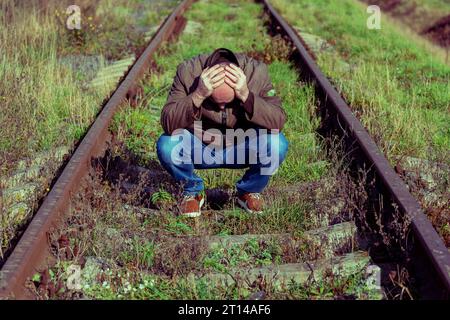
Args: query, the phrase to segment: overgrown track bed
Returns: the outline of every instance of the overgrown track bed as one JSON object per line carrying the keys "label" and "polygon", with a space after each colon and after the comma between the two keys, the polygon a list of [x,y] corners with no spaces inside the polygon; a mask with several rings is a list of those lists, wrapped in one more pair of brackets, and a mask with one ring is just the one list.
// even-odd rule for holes
{"label": "overgrown track bed", "polygon": [[[410,219],[415,240],[413,249],[426,252],[422,257],[423,265],[410,269],[418,292],[400,292],[412,296],[431,297],[421,281],[427,281],[436,297],[442,298],[448,290],[448,275],[441,271],[449,267],[447,250],[419,207],[357,119],[319,70],[289,25],[265,2],[268,15],[263,15],[262,6],[246,1],[195,3],[187,13],[187,24],[182,14],[191,1],[184,1],[164,23],[113,95],[69,162],[14,251],[2,269],[2,296],[26,297],[30,292],[39,298],[251,298],[330,298],[369,299],[380,298],[380,288],[368,282],[381,274],[373,262],[404,264],[403,257],[410,258],[411,246],[405,246]],[[201,218],[185,219],[176,216],[176,196],[180,190],[158,164],[154,150],[154,144],[161,130],[157,128],[160,108],[163,104],[177,64],[197,54],[207,52],[220,45],[267,62],[272,80],[289,118],[285,131],[291,146],[288,157],[264,194],[269,204],[263,215],[248,215],[235,208],[231,184],[241,172],[210,171],[201,173],[209,188],[207,192],[208,206]],[[135,109],[124,109],[111,121],[127,91],[150,63],[150,57],[157,67],[142,80],[145,98]],[[186,26],[178,42],[161,46],[162,41]],[[305,80],[313,80],[312,85],[297,80],[296,64],[300,65]],[[404,287],[403,270],[391,280]],[[336,135],[341,138],[346,158],[336,143]],[[422,279],[415,274],[424,271],[424,265],[431,271]],[[313,113],[316,106],[322,108],[321,119]],[[389,250],[379,245],[381,235]],[[374,236],[372,231],[381,226],[385,228]],[[404,251],[397,257],[393,257],[396,248]],[[202,31],[205,41],[200,42],[197,35]],[[272,39],[267,33],[263,20],[268,25]],[[395,292],[386,292],[388,298],[394,297]],[[239,38],[233,37],[237,29],[241,33]],[[354,172],[363,173],[366,177],[357,177]],[[332,123],[342,124],[337,129]]]}
{"label": "overgrown track bed", "polygon": [[[427,51],[419,42],[408,42],[408,38],[386,21],[382,30],[377,33],[362,27],[366,20],[364,12],[358,4],[347,0],[343,3],[330,3],[323,9],[324,2],[319,1],[312,6],[305,1],[300,1],[295,4],[295,10],[286,10],[287,1],[275,0],[274,5],[293,23],[303,19],[312,26],[307,30],[316,34],[305,33],[306,27],[296,25],[295,29],[304,35],[304,42],[317,53],[317,62],[335,85],[351,104],[353,113],[363,122],[402,178],[408,183],[408,188],[417,198],[444,240],[448,239],[448,155],[448,131],[445,124],[448,119],[448,103],[450,99],[450,89],[449,85],[450,69]],[[342,103],[337,103],[331,94],[320,89],[328,103],[336,106],[338,116],[332,114],[328,121],[324,118],[324,129],[334,126],[337,131],[346,130],[340,119],[343,113]],[[445,261],[440,273],[448,287],[448,252],[442,245],[436,252],[435,265],[439,264],[437,260]],[[418,262],[425,252],[431,254],[431,250],[425,249],[410,259]],[[410,196],[412,206],[409,212],[414,215],[420,207]],[[366,167],[377,166],[383,162],[366,162]],[[430,238],[430,247],[442,241]],[[371,74],[381,76],[378,80],[366,73],[369,69]],[[390,200],[383,198],[383,206],[389,205]],[[423,233],[432,228],[427,221],[428,227],[423,228]],[[349,151],[353,151],[352,140],[349,141]],[[343,33],[343,29],[354,30],[349,34]],[[333,108],[322,108],[326,114]],[[306,68],[307,76],[311,74],[311,68]],[[398,179],[393,171],[389,170],[392,177]],[[420,220],[426,221],[426,217],[419,214]],[[417,95],[415,87],[420,88],[421,93]],[[342,24],[342,28],[335,29],[336,24]],[[389,179],[382,178],[384,186]],[[398,55],[404,56],[399,64]],[[396,73],[392,78],[384,75]],[[420,95],[429,99],[417,99]],[[330,43],[335,43],[335,48],[330,47]],[[368,98],[377,95],[380,99]],[[316,20],[319,12],[322,18]],[[416,120],[406,120],[411,116]],[[430,118],[429,113],[437,116]],[[398,180],[401,189],[403,184]],[[411,248],[419,249],[420,245]],[[417,70],[410,74],[411,69]],[[417,129],[423,125],[423,129]]]}
{"label": "overgrown track bed", "polygon": [[[331,1],[325,0],[318,0],[313,3],[306,0],[299,0],[293,3],[285,0],[272,0],[272,4],[302,37],[320,69],[335,87],[367,130],[380,149],[407,185],[410,191],[419,202],[433,225],[450,248],[450,211],[448,207],[450,186],[450,164],[448,154],[450,142],[450,132],[447,125],[450,121],[450,114],[448,110],[450,98],[450,66],[446,65],[443,58],[431,50],[425,41],[408,32],[388,18],[383,20],[381,30],[371,30],[365,27],[367,18],[366,7],[354,0]],[[439,3],[443,1],[415,0],[409,1],[403,3]]]}

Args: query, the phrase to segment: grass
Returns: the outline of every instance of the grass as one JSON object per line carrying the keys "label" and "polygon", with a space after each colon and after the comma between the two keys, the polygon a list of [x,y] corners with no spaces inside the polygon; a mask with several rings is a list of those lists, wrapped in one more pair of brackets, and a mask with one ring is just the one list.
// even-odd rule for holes
{"label": "grass", "polygon": [[333,173],[328,173],[326,177],[314,182],[294,185],[291,190],[287,189],[283,190],[276,187],[269,187],[264,193],[265,200],[268,205],[263,214],[257,215],[249,215],[242,211],[233,201],[229,201],[220,211],[211,210],[207,207],[200,220],[190,219],[173,215],[176,211],[176,201],[174,200],[171,205],[159,214],[147,217],[144,222],[146,227],[158,230],[167,230],[173,235],[192,235],[201,236],[219,234],[224,235],[284,233],[284,232],[293,233],[323,227],[335,222],[340,222],[346,218],[346,206],[352,185],[345,175],[333,176]]}
{"label": "grass", "polygon": [[[382,30],[370,30],[366,28],[367,13],[364,6],[354,0],[320,0],[315,2],[300,0],[294,3],[283,0],[274,0],[273,4],[291,24],[306,32],[319,36],[334,46],[334,49],[317,53],[317,63],[348,103],[384,153],[393,166],[399,163],[402,158],[411,157],[434,161],[448,166],[450,162],[448,151],[450,147],[450,66],[445,64],[439,55],[435,55],[426,42],[415,35],[403,31],[401,26],[388,19],[382,19]],[[448,205],[439,201],[425,201],[423,194],[434,194],[438,200],[448,198],[448,178],[436,179],[438,186],[434,188],[425,187],[420,178],[413,180],[403,177],[408,184],[412,193],[421,203],[436,229],[448,243],[448,234],[446,230],[450,216]],[[430,174],[424,167],[416,167],[416,171]],[[348,67],[336,67],[344,65]]]}
{"label": "grass", "polygon": [[[211,287],[205,279],[196,280],[176,277],[172,279],[143,273],[135,273],[113,270],[108,268],[99,272],[100,282],[83,283],[83,291],[86,296],[102,300],[164,300],[173,299],[204,300],[227,299],[245,299],[250,297],[254,289],[249,287]],[[302,286],[288,283],[284,292],[280,293],[270,288],[270,283],[265,290],[267,299],[310,299],[317,300],[332,299],[337,296],[346,299],[374,299],[373,294],[368,290],[363,274],[356,275],[344,278],[327,276],[322,280]],[[52,272],[52,281],[67,281],[67,276],[59,274],[57,269]],[[67,266],[58,266],[62,268],[67,268]]]}
{"label": "grass", "polygon": [[[5,44],[0,61],[0,74],[3,80],[0,88],[1,92],[2,106],[0,116],[1,123],[10,123],[8,127],[2,126],[0,134],[0,143],[2,171],[14,165],[17,160],[35,152],[48,149],[55,146],[69,143],[69,137],[73,139],[79,136],[94,117],[102,97],[102,93],[93,93],[89,95],[81,94],[81,90],[75,84],[75,78],[71,70],[60,65],[57,58],[58,39],[57,32],[57,25],[51,16],[43,16],[38,13],[38,7],[26,10],[17,10],[13,21],[7,26],[8,22],[3,19],[2,24],[8,27],[2,28],[1,41]],[[13,5],[7,2],[2,4],[2,9]]]}
{"label": "grass", "polygon": [[[124,0],[114,1],[110,0],[78,1],[82,15],[82,29],[71,31],[65,27],[67,16],[65,12],[70,3],[66,1],[29,1],[26,6],[11,0],[7,0],[0,3],[0,40],[2,47],[0,54],[0,124],[0,189],[4,189],[3,181],[15,171],[20,160],[33,159],[37,154],[47,151],[51,153],[59,146],[69,146],[70,150],[84,134],[100,109],[102,102],[108,95],[113,86],[92,88],[86,85],[96,73],[96,67],[85,67],[83,61],[98,57],[99,69],[112,60],[120,59],[132,54],[140,47],[144,45],[144,33],[160,22],[160,14],[164,15],[174,3],[169,1],[164,4],[140,0],[136,1]],[[0,207],[2,218],[0,222],[0,261],[11,240],[31,216],[31,210],[24,215],[8,218],[8,208]],[[54,168],[46,179],[50,182],[61,163],[53,163],[46,166]],[[39,194],[45,196],[47,185],[39,185]],[[37,201],[30,200],[29,208],[37,206]]]}
{"label": "grass", "polygon": [[[49,1],[45,6],[36,1],[26,6],[20,6],[9,0],[2,2],[0,9],[6,14],[1,16],[2,31],[0,35],[4,50],[0,57],[0,74],[3,80],[0,89],[0,99],[2,106],[0,116],[1,123],[10,123],[9,127],[0,127],[1,173],[5,174],[19,159],[40,151],[64,144],[71,144],[80,138],[97,113],[102,101],[112,88],[100,90],[87,90],[82,84],[83,74],[61,62],[62,58],[73,55],[91,56],[102,55],[105,60],[125,58],[144,45],[144,33],[161,21],[159,14],[163,17],[173,3],[167,3],[165,7],[158,3],[149,4],[145,1],[135,1],[123,0],[117,1],[105,0],[90,2],[81,0],[82,29],[73,31],[66,29],[65,25],[67,18],[65,11],[68,5],[63,1]],[[139,10],[145,10],[149,14],[139,14]],[[136,20],[130,25],[130,18],[135,16]]]}
{"label": "grass", "polygon": [[[307,250],[300,248],[300,252],[287,251],[275,243],[250,240],[242,247],[207,249],[203,236],[254,233],[290,233],[301,235],[302,231],[329,225],[347,219],[348,208],[342,203],[349,191],[348,177],[337,175],[338,161],[325,161],[325,165],[311,165],[327,158],[315,131],[320,122],[314,114],[315,103],[313,89],[298,80],[296,71],[285,57],[288,50],[280,41],[269,37],[259,17],[262,12],[261,6],[249,1],[233,1],[237,8],[224,1],[195,2],[186,13],[187,19],[201,24],[203,30],[196,34],[183,33],[177,43],[163,45],[155,57],[158,72],[149,73],[143,82],[146,97],[136,109],[126,108],[116,115],[111,129],[116,135],[119,145],[113,148],[113,156],[127,151],[143,165],[150,167],[153,171],[162,170],[156,163],[155,144],[162,131],[159,122],[160,111],[164,104],[178,64],[187,59],[223,46],[239,52],[270,56],[269,72],[277,93],[283,98],[283,106],[289,116],[284,132],[291,144],[287,158],[264,194],[269,206],[263,215],[250,215],[240,210],[230,201],[220,210],[206,210],[200,219],[188,219],[174,215],[177,194],[171,194],[171,186],[161,181],[146,181],[157,190],[147,199],[157,210],[140,208],[141,194],[137,191],[125,196],[98,176],[93,177],[89,187],[76,196],[66,225],[52,234],[53,251],[58,261],[54,268],[56,287],[62,289],[53,295],[41,284],[37,284],[37,295],[44,298],[53,297],[62,298],[85,297],[99,299],[230,299],[248,298],[254,291],[264,290],[269,298],[311,299],[344,296],[368,298],[362,273],[354,277],[336,278],[328,277],[323,281],[312,282],[302,286],[291,286],[282,294],[272,287],[270,281],[258,287],[247,284],[228,287],[212,286],[202,278],[195,280],[190,275],[200,275],[209,271],[227,271],[236,267],[300,261]],[[102,260],[94,277],[87,275],[82,277],[81,290],[73,291],[65,289],[68,264],[84,265],[93,258]],[[209,188],[218,187],[231,192],[235,181],[243,172],[235,170],[199,171]],[[74,240],[69,246],[61,245],[61,238],[68,236]],[[234,16],[230,21],[224,16]],[[241,37],[235,37],[237,29]]]}
{"label": "grass", "polygon": [[433,9],[440,10],[445,12],[449,12],[450,10],[450,5],[448,1],[444,0],[416,0],[416,4],[417,3],[422,6]]}
{"label": "grass", "polygon": [[[326,52],[318,55],[318,64],[346,99],[377,143],[392,162],[395,156],[411,156],[448,163],[447,151],[450,145],[449,117],[450,85],[450,67],[431,55],[422,45],[404,36],[398,28],[387,21],[383,21],[382,29],[378,31],[366,29],[367,16],[363,7],[353,0],[336,1],[330,0],[322,0],[314,2],[300,0],[294,3],[281,0],[275,0],[273,4],[289,22],[307,32],[320,36],[334,45],[336,50],[332,53]],[[344,61],[350,64],[349,68],[334,68],[338,61]]]}
{"label": "grass", "polygon": [[409,38],[413,38],[415,42],[421,42],[426,46],[428,51],[433,52],[434,55],[441,56],[446,63],[450,65],[449,56],[449,42],[445,38],[443,29],[439,32],[426,32],[431,28],[436,25],[438,21],[450,15],[450,2],[439,0],[406,0],[396,2],[380,0],[360,0],[368,5],[379,5],[383,12],[383,19],[394,25],[404,33]]}
{"label": "grass", "polygon": [[[390,8],[390,13],[395,16],[406,22],[417,31],[422,31],[425,27],[429,26],[440,18],[450,14],[450,5],[448,1],[444,0],[405,0],[399,2],[394,8]],[[383,9],[384,6],[389,5],[388,1],[378,0],[369,3],[367,0],[362,1],[368,4],[378,4]],[[414,25],[413,21],[411,21],[415,17],[418,22]],[[425,19],[421,19],[420,15],[422,15]]]}
{"label": "grass", "polygon": [[275,241],[260,242],[255,238],[249,240],[243,245],[234,244],[230,246],[220,246],[211,250],[203,260],[203,267],[206,269],[210,268],[212,271],[225,272],[231,268],[238,267],[256,267],[282,263],[282,247]]}
{"label": "grass", "polygon": [[[204,216],[197,223],[191,219],[176,217],[167,212],[157,212],[143,208],[124,205],[123,195],[119,191],[110,189],[107,184],[98,177],[89,183],[91,187],[84,192],[79,193],[73,201],[73,210],[67,225],[63,226],[51,234],[50,243],[58,262],[51,268],[49,284],[44,287],[41,282],[42,275],[37,274],[34,280],[40,286],[36,289],[38,297],[47,298],[72,299],[78,297],[101,299],[243,299],[260,290],[264,290],[269,299],[329,299],[337,297],[358,298],[363,299],[370,298],[370,290],[367,289],[363,273],[348,277],[335,277],[327,274],[322,281],[312,281],[304,285],[287,284],[283,293],[273,288],[269,278],[265,284],[255,287],[250,283],[241,283],[235,287],[212,286],[201,277],[194,281],[191,275],[202,275],[207,272],[227,272],[236,267],[243,268],[295,262],[316,259],[315,252],[302,246],[298,248],[282,245],[273,238],[261,241],[250,239],[242,245],[218,246],[208,249],[206,243],[200,237],[206,234],[197,224],[203,222],[207,226],[209,217]],[[80,282],[81,290],[67,290],[66,285],[71,265],[83,266]],[[230,219],[237,218],[235,225],[244,224],[252,218],[241,211],[229,211]],[[51,294],[45,288],[49,286],[56,288]],[[301,233],[293,237],[301,240]],[[261,219],[260,224],[269,223]],[[125,203],[132,202],[130,198]],[[220,234],[216,231],[211,234]],[[62,240],[70,238],[67,242]]]}
{"label": "grass", "polygon": [[[205,280],[199,280],[175,279],[171,280],[157,277],[150,275],[143,275],[133,276],[111,273],[103,283],[90,286],[85,290],[89,295],[97,297],[99,299],[134,299],[138,300],[147,299],[156,299],[160,300],[171,299],[189,299],[204,300],[227,299],[245,299],[250,297],[252,292],[251,288],[240,287],[216,288],[209,286]],[[287,290],[282,293],[274,291],[266,290],[266,299],[310,299],[317,300],[332,299],[337,296],[349,299],[370,299],[371,295],[366,293],[364,287],[366,285],[363,275],[359,274],[348,278],[327,278],[323,281],[305,286],[300,286],[292,284],[287,286]],[[111,290],[111,283],[119,283],[123,285],[118,287],[118,291]]]}

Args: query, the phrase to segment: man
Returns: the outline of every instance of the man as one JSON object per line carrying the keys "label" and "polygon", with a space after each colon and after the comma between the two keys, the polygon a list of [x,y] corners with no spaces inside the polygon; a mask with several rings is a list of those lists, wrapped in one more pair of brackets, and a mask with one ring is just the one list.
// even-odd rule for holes
{"label": "man", "polygon": [[202,179],[194,173],[194,169],[227,168],[248,168],[244,175],[236,184],[238,204],[251,213],[262,212],[263,204],[260,194],[267,185],[271,176],[285,158],[289,144],[280,132],[286,120],[285,112],[281,107],[281,100],[274,95],[274,90],[265,64],[242,54],[235,54],[226,48],[219,48],[209,55],[202,54],[182,63],[178,67],[168,98],[161,115],[161,123],[165,132],[157,141],[157,154],[162,165],[175,179],[184,185],[184,196],[179,206],[181,215],[192,217],[199,216],[205,200],[203,195],[204,185]]}

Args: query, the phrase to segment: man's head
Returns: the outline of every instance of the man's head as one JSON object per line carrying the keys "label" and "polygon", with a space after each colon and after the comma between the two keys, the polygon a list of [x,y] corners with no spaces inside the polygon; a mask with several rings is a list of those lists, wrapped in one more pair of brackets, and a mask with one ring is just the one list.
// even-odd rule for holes
{"label": "man's head", "polygon": [[[214,102],[218,104],[225,104],[229,103],[234,100],[235,96],[235,92],[233,88],[232,88],[225,82],[213,90],[211,97]],[[224,67],[230,64],[226,62],[222,62],[218,64],[223,67]]]}
{"label": "man's head", "polygon": [[[224,48],[218,48],[209,56],[206,62],[206,67],[211,67],[218,64],[224,67],[232,63],[236,65],[239,65],[236,57],[232,51],[228,49]],[[235,96],[235,91],[228,84],[225,83],[214,89],[211,98],[215,103],[220,104],[224,104],[229,103],[234,100]]]}

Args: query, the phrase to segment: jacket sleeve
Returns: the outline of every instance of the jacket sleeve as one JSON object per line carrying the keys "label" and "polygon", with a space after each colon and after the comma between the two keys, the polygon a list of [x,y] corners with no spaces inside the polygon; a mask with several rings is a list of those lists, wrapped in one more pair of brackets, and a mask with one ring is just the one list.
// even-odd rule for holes
{"label": "jacket sleeve", "polygon": [[177,68],[177,71],[166,102],[162,110],[161,117],[161,124],[166,134],[172,134],[177,129],[184,129],[190,127],[195,120],[200,120],[201,116],[201,108],[195,108],[192,98],[192,93],[189,93],[182,79],[183,79],[182,75],[186,72],[184,64],[180,64]]}
{"label": "jacket sleeve", "polygon": [[274,96],[268,96],[267,93],[274,88],[271,82],[266,64],[261,63],[257,66],[258,70],[256,73],[261,84],[262,85],[255,89],[259,92],[252,92],[249,87],[250,92],[246,101],[243,105],[246,115],[247,120],[257,125],[267,129],[277,129],[281,131],[286,121],[286,115],[281,106],[281,98]]}

